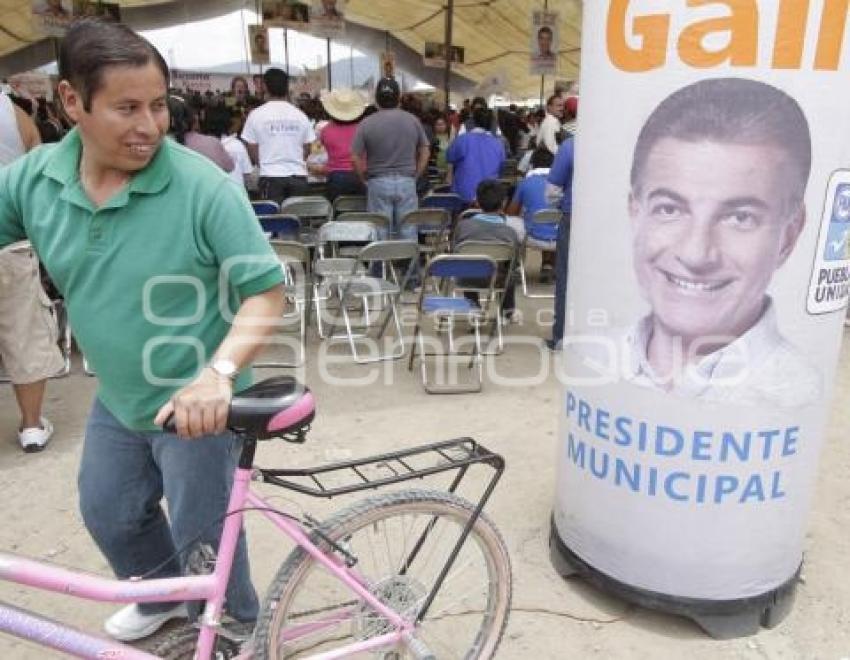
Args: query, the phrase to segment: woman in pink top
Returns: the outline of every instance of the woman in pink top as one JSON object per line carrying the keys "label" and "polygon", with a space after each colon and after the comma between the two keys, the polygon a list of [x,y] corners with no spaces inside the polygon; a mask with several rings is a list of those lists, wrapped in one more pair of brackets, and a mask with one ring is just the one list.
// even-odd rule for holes
{"label": "woman in pink top", "polygon": [[359,123],[362,118],[366,106],[365,99],[357,92],[346,88],[323,93],[320,100],[331,121],[322,129],[319,139],[328,154],[327,169],[327,180],[328,198],[332,201],[340,195],[366,195],[365,189],[353,170],[351,158],[351,145]]}
{"label": "woman in pink top", "polygon": [[167,98],[170,115],[170,124],[169,133],[177,142],[194,151],[206,157],[228,173],[234,169],[235,164],[218,139],[211,136],[201,134],[198,130],[199,126],[197,115],[191,107],[180,97],[171,95]]}

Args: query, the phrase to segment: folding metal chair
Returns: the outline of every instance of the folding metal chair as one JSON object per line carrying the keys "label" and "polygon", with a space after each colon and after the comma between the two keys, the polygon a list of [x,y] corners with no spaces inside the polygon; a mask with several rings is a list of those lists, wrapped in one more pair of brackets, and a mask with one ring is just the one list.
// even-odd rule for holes
{"label": "folding metal chair", "polygon": [[257,200],[251,202],[252,207],[256,215],[272,215],[280,213],[280,205],[276,202],[272,200]]}
{"label": "folding metal chair", "polygon": [[367,197],[362,195],[341,195],[335,199],[332,205],[335,219],[342,213],[354,212],[364,212],[368,210],[368,204]]}
{"label": "folding metal chair", "polygon": [[280,212],[296,216],[301,220],[302,224],[315,228],[320,226],[332,218],[333,212],[332,206],[326,198],[318,196],[297,196],[285,199],[281,205]]}
{"label": "folding metal chair", "polygon": [[289,214],[278,214],[269,215],[259,215],[258,220],[264,232],[270,235],[271,239],[286,240],[297,240],[301,234],[301,221],[297,216]]}
{"label": "folding metal chair", "polygon": [[357,272],[358,262],[356,257],[339,256],[341,244],[360,244],[361,247],[378,239],[378,231],[373,223],[359,221],[349,222],[336,220],[323,225],[318,229],[316,257],[312,271],[313,300],[315,305],[317,329],[320,338],[327,338],[323,326],[323,318],[322,303],[326,303],[335,295],[341,299],[343,281]]}
{"label": "folding metal chair", "polygon": [[[494,284],[498,269],[495,261],[488,256],[449,254],[437,256],[428,263],[417,307],[418,311],[408,367],[412,371],[418,345],[420,360],[420,375],[424,389],[429,393],[460,393],[481,391],[483,382],[483,368],[480,331],[480,325],[487,315],[486,305],[492,304]],[[429,381],[426,357],[442,357],[446,359],[446,366],[450,368],[453,357],[469,358],[468,368],[471,372],[476,366],[472,380],[467,384],[441,384]],[[449,333],[448,352],[432,353],[426,350],[423,334],[423,326],[426,319],[433,320]],[[452,338],[454,322],[458,318],[467,320],[473,329],[474,343],[470,354],[455,354]],[[451,295],[457,282],[471,279],[490,281],[483,305],[466,298]]]}
{"label": "folding metal chair", "polygon": [[[485,351],[483,355],[498,355],[504,351],[503,322],[501,307],[508,287],[513,285],[512,281],[517,251],[514,245],[505,242],[473,240],[469,240],[455,246],[453,253],[457,254],[485,256],[490,258],[498,265],[498,271],[490,290],[493,299],[482,306],[488,313],[484,321],[491,322],[491,329],[488,340],[488,346],[492,342],[494,331],[497,337],[497,347],[495,351]],[[483,285],[487,282],[478,282],[463,281],[457,283],[454,289],[458,292],[475,292],[480,296],[489,295],[487,290]]]}
{"label": "folding metal chair", "polygon": [[[340,306],[346,332],[344,337],[348,342],[354,360],[360,364],[370,363],[401,358],[405,353],[404,335],[397,306],[409,274],[398,276],[408,263],[418,258],[418,244],[411,240],[387,240],[373,242],[361,249],[357,258],[358,266],[354,266],[352,274],[343,282]],[[398,347],[392,352],[379,352],[370,356],[364,356],[358,352],[358,340],[369,339],[377,342],[383,338],[391,317],[393,321],[398,339]],[[363,322],[359,328],[363,332],[356,335],[349,308],[354,301],[361,303]],[[375,321],[371,319],[370,309],[372,301],[377,301],[385,312],[377,314]],[[373,277],[366,274],[369,268],[374,268],[379,264],[384,277]],[[374,338],[369,338],[369,330],[375,326],[379,329]],[[343,338],[335,334],[333,325],[328,335],[333,339]]]}
{"label": "folding metal chair", "polygon": [[432,192],[424,196],[420,203],[420,208],[441,208],[447,210],[453,219],[466,205],[458,194],[449,192],[441,193],[436,193]]}
{"label": "folding metal chair", "polygon": [[[562,215],[562,211],[555,209],[544,209],[536,212],[526,229],[526,238],[520,252],[520,273],[523,295],[528,298],[537,299],[554,298],[554,293],[535,294],[529,293],[528,280],[526,269],[526,253],[528,249],[534,249],[543,252],[554,252],[557,248],[557,235]],[[531,234],[535,227],[539,230],[548,231],[555,237],[550,241],[533,238]]]}
{"label": "folding metal chair", "polygon": [[[389,237],[391,222],[390,218],[384,214],[373,212],[360,211],[354,212],[343,212],[335,218],[334,222],[363,222],[370,223],[378,229],[379,235],[383,240]],[[358,250],[344,249],[340,251],[340,256],[356,256]]]}
{"label": "folding metal chair", "polygon": [[284,313],[284,319],[297,316],[299,325],[299,347],[295,354],[295,360],[291,362],[264,362],[254,364],[258,368],[296,368],[302,366],[306,360],[306,336],[307,312],[309,305],[310,256],[308,248],[304,245],[295,241],[279,240],[272,239],[270,243],[281,263],[284,277],[284,297],[295,305],[295,315]]}

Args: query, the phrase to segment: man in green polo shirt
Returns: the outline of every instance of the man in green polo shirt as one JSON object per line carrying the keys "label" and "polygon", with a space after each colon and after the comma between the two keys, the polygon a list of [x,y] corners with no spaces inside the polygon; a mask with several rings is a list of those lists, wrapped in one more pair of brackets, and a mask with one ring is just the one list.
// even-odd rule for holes
{"label": "man in green polo shirt", "polygon": [[[98,375],[99,387],[88,421],[79,477],[80,506],[85,524],[118,576],[171,577],[182,572],[175,550],[200,535],[202,541],[216,546],[234,469],[235,439],[224,429],[235,376],[252,359],[283,312],[282,273],[242,191],[209,161],[164,138],[169,120],[166,99],[169,69],[158,52],[145,40],[122,25],[85,21],[73,25],[61,45],[59,95],[76,128],[59,143],[36,150],[0,172],[0,246],[28,238],[66,301],[75,337]],[[185,607],[165,604],[128,605],[105,622],[106,632],[123,641],[153,634],[168,619],[185,615]],[[256,619],[258,604],[250,579],[245,543],[241,538],[227,595],[227,611],[240,622]],[[161,424],[173,413],[178,435],[161,432]],[[170,525],[159,503],[164,496],[168,504]]]}

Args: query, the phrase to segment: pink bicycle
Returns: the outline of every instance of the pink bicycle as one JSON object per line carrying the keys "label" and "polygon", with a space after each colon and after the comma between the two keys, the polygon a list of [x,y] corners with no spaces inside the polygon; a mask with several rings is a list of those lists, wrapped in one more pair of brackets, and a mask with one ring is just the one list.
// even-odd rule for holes
{"label": "pink bicycle", "polygon": [[[261,382],[233,399],[227,424],[243,441],[218,552],[202,548],[205,570],[181,578],[121,581],[94,576],[7,554],[0,554],[0,580],[90,600],[116,603],[206,601],[199,622],[178,627],[143,650],[89,634],[0,602],[0,630],[77,657],[137,660],[159,658],[175,660],[311,658],[315,660],[356,657],[436,659],[493,657],[502,636],[510,610],[511,578],[509,555],[497,528],[481,511],[505,468],[503,458],[466,437],[312,469],[276,470],[253,467],[257,441],[278,437],[302,443],[315,413],[313,395],[290,377],[278,377]],[[242,518],[245,511],[258,511],[297,544],[269,586],[252,638],[243,644],[221,624],[226,588]],[[452,477],[447,491],[405,490],[370,497],[343,510],[321,524],[306,513],[299,517],[279,510],[249,489],[252,479],[324,499],[440,474]],[[474,504],[454,494],[464,476],[481,465],[493,471],[478,502]]]}

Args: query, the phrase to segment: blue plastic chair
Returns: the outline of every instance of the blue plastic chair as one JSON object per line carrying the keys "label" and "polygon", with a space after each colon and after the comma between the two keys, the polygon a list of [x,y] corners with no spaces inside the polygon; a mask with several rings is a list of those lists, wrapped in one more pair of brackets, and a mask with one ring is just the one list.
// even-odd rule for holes
{"label": "blue plastic chair", "polygon": [[258,200],[250,202],[256,215],[272,215],[280,213],[280,207],[278,203],[272,200]]}
{"label": "blue plastic chair", "polygon": [[275,239],[298,240],[301,232],[301,222],[299,218],[293,215],[287,214],[275,214],[271,215],[262,215],[257,217],[262,227],[263,231],[269,234],[271,238]]}
{"label": "blue plastic chair", "polygon": [[[494,286],[498,270],[496,261],[488,256],[447,254],[435,257],[426,266],[417,309],[417,318],[408,366],[408,370],[412,371],[418,348],[420,360],[420,372],[423,388],[429,393],[481,392],[483,380],[483,368],[480,326],[488,317],[488,310],[494,299]],[[472,381],[467,384],[437,384],[429,380],[426,357],[444,357],[449,367],[451,356],[469,357],[468,369],[476,367]],[[431,319],[448,334],[448,352],[430,353],[426,350],[423,334],[424,321]],[[454,351],[453,328],[456,319],[466,320],[474,332],[474,344],[469,354],[459,354]],[[455,288],[461,289],[463,281],[482,280],[488,283],[481,304],[461,296],[453,295]]]}

